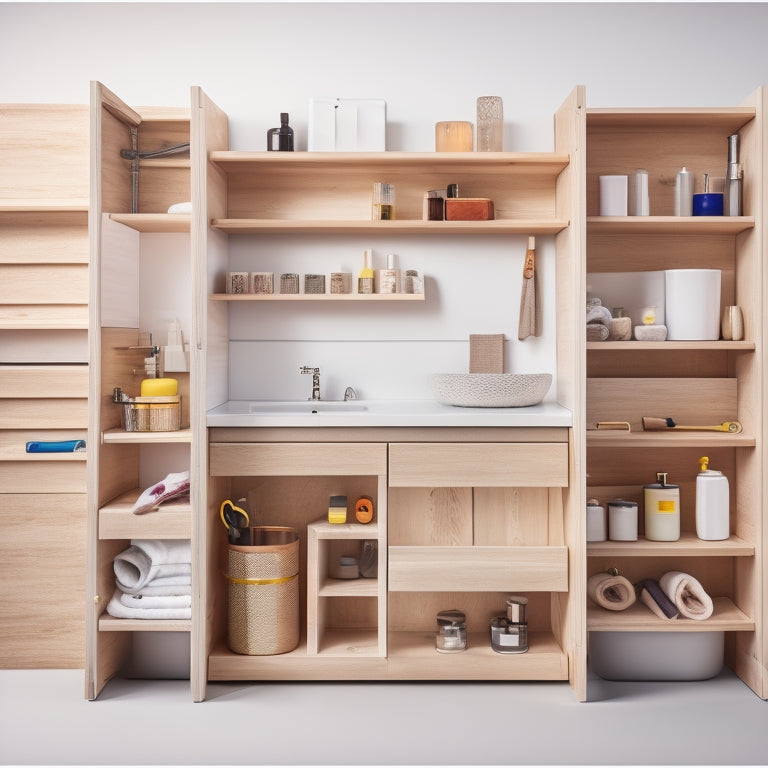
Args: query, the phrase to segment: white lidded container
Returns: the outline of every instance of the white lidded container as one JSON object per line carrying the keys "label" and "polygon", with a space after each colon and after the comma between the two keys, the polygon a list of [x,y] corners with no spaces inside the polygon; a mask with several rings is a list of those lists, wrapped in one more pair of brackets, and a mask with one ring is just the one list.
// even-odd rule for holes
{"label": "white lidded container", "polygon": [[638,541],[638,506],[637,502],[616,499],[608,503],[608,514],[609,522],[608,527],[610,541]]}
{"label": "white lidded container", "polygon": [[606,508],[600,504],[596,499],[589,499],[586,505],[586,538],[587,542],[601,542],[607,540],[607,517]]}
{"label": "white lidded container", "polygon": [[668,332],[667,340],[718,340],[720,336],[721,290],[721,270],[713,269],[674,269],[665,271],[665,315]]}
{"label": "white lidded container", "polygon": [[709,457],[703,456],[700,460],[700,471],[697,476],[696,483],[696,532],[699,539],[710,541],[718,541],[728,539],[730,534],[729,517],[729,482],[722,472],[708,469]]}
{"label": "white lidded container", "polygon": [[677,541],[680,537],[680,486],[667,483],[667,473],[657,472],[657,483],[644,486],[645,528],[645,537],[652,541]]}

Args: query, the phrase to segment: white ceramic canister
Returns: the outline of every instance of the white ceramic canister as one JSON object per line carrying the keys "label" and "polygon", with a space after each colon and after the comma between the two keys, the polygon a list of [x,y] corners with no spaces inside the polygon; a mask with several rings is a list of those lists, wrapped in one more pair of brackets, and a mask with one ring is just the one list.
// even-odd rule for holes
{"label": "white ceramic canister", "polygon": [[667,473],[658,472],[657,477],[657,483],[644,486],[645,526],[645,537],[652,541],[677,541],[680,537],[680,495],[679,486],[667,483]]}
{"label": "white ceramic canister", "polygon": [[599,542],[606,541],[607,537],[607,515],[606,508],[600,504],[596,499],[589,499],[586,505],[586,540],[589,542]]}
{"label": "white ceramic canister", "polygon": [[637,502],[627,501],[621,499],[617,499],[608,503],[608,527],[610,540],[615,541],[636,541],[638,538],[638,506]]}
{"label": "white ceramic canister", "polygon": [[697,476],[696,483],[696,532],[699,539],[710,541],[721,541],[729,538],[730,531],[729,520],[729,482],[722,472],[708,469],[709,457],[700,458],[700,471]]}
{"label": "white ceramic canister", "polygon": [[721,270],[713,269],[674,269],[665,271],[665,320],[668,331],[667,340],[718,340],[720,336],[721,298]]}

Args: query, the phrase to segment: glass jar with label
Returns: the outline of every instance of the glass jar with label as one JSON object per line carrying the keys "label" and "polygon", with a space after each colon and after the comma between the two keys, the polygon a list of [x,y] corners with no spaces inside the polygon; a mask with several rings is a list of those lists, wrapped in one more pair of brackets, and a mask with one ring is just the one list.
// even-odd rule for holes
{"label": "glass jar with label", "polygon": [[498,653],[511,654],[522,653],[528,651],[528,628],[526,618],[526,612],[528,599],[523,596],[510,596],[506,601],[506,607],[507,615],[492,618],[490,623],[492,649]]}
{"label": "glass jar with label", "polygon": [[443,653],[453,653],[467,650],[467,632],[466,617],[463,612],[455,609],[442,611],[437,614],[436,651]]}

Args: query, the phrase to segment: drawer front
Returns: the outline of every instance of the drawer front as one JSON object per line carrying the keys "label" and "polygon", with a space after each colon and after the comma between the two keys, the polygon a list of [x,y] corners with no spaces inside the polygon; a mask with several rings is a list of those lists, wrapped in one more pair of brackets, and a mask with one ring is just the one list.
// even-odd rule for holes
{"label": "drawer front", "polygon": [[394,443],[389,448],[389,482],[392,487],[566,487],[568,483],[568,449],[566,443]]}
{"label": "drawer front", "polygon": [[212,476],[302,476],[325,475],[386,475],[386,444],[306,443],[277,443],[261,444],[239,443],[218,443],[210,445],[210,471]]}
{"label": "drawer front", "polygon": [[562,592],[568,589],[567,565],[568,555],[566,546],[495,547],[491,546],[424,547],[416,546],[389,547],[389,570],[388,585],[389,591],[543,591]]}

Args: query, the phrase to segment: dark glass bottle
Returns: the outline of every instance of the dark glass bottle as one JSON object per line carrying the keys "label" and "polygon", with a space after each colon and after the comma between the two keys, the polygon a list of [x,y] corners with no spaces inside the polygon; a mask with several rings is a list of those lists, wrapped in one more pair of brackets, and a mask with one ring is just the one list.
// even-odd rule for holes
{"label": "dark glass bottle", "polygon": [[289,117],[289,113],[280,113],[281,123],[279,128],[269,129],[267,133],[267,149],[271,151],[294,151],[294,130],[288,125]]}

